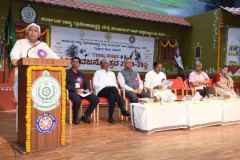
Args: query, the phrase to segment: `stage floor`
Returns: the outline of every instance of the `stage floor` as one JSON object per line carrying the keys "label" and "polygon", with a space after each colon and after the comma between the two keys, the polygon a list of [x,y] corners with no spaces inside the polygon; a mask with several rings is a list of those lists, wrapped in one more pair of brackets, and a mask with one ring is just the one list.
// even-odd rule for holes
{"label": "stage floor", "polygon": [[52,151],[23,155],[14,149],[13,149],[16,141],[15,130],[15,112],[0,112],[0,160],[240,160],[240,125],[222,126],[211,127],[191,130],[182,130],[159,132],[149,134],[138,132],[130,128],[128,122],[123,122],[111,125],[101,120],[99,125],[90,124],[81,124],[77,126],[73,126],[71,131],[68,125],[67,139],[68,145]]}

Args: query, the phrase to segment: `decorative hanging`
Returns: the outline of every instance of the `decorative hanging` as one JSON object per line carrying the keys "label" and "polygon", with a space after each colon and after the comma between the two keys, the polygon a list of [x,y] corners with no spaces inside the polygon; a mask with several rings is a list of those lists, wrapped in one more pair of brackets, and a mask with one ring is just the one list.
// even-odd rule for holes
{"label": "decorative hanging", "polygon": [[161,47],[166,48],[167,47],[176,48],[178,45],[177,40],[168,40],[164,41],[160,41]]}

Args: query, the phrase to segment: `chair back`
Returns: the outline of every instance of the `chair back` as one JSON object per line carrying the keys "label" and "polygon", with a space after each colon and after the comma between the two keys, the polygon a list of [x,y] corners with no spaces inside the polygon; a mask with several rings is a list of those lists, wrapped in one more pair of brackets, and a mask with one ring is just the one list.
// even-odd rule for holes
{"label": "chair back", "polygon": [[213,87],[213,79],[209,79],[207,86],[209,87]]}
{"label": "chair back", "polygon": [[170,82],[171,80],[172,84],[171,88],[177,97],[179,94],[178,95],[179,92],[179,90],[181,94],[179,95],[183,96],[184,96],[184,81],[179,79],[171,79]]}
{"label": "chair back", "polygon": [[182,80],[177,79],[173,79],[169,81],[173,82],[172,83],[171,89],[172,88],[174,90],[180,90],[184,89],[185,85],[184,86],[184,81]]}

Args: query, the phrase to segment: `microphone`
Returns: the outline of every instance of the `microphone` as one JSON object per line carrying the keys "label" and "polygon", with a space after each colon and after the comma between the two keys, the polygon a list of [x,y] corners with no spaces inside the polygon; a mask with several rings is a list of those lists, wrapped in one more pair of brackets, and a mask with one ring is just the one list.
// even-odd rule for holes
{"label": "microphone", "polygon": [[27,50],[27,53],[26,58],[29,58],[29,51],[34,48],[38,46],[41,42],[40,40],[37,44],[35,44]]}

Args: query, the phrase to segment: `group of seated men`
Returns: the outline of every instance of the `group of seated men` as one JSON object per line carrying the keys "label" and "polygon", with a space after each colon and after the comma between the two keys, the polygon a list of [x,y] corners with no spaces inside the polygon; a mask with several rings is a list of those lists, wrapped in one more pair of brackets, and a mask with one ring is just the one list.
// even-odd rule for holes
{"label": "group of seated men", "polygon": [[[109,103],[108,120],[111,124],[115,122],[113,116],[115,104],[120,108],[122,115],[128,117],[130,116],[126,109],[124,98],[122,93],[124,92],[130,103],[137,103],[140,96],[141,97],[152,97],[162,99],[169,99],[176,100],[176,95],[168,88],[164,88],[163,83],[167,78],[165,73],[161,71],[162,69],[162,64],[157,62],[154,63],[154,69],[148,72],[145,76],[145,81],[143,82],[138,72],[133,69],[133,63],[131,59],[125,59],[124,65],[124,69],[118,73],[116,78],[115,73],[109,70],[109,64],[108,60],[104,59],[100,61],[101,69],[95,72],[93,78],[93,84],[94,92],[92,92],[86,96],[82,96],[84,91],[90,88],[88,85],[88,80],[85,78],[83,73],[79,70],[80,64],[80,59],[77,57],[72,58],[72,59],[72,66],[67,72],[67,88],[69,92],[69,97],[73,104],[73,120],[74,124],[78,124],[81,121],[89,123],[91,114],[96,107],[99,101],[98,97],[106,97]],[[203,71],[202,63],[196,62],[196,67],[194,71],[190,73],[189,77],[189,81],[191,85],[202,98],[206,97],[209,93],[208,82],[209,84],[209,78],[207,74]],[[222,71],[216,75],[213,79],[214,83],[214,87],[217,95],[231,97],[236,95],[233,88],[233,82],[231,78],[228,74],[228,67],[223,67]],[[78,117],[79,110],[81,102],[81,100],[85,98],[91,103],[81,118]]]}
{"label": "group of seated men", "polygon": [[[108,120],[110,123],[114,123],[113,115],[114,111],[115,103],[117,103],[117,105],[120,109],[123,116],[129,117],[130,115],[126,110],[126,106],[124,98],[122,92],[124,92],[130,103],[137,103],[139,97],[149,97],[151,92],[158,89],[161,89],[161,84],[164,79],[166,79],[166,76],[161,70],[162,65],[159,63],[154,63],[154,70],[149,72],[146,76],[146,80],[144,84],[140,77],[139,73],[133,70],[133,63],[131,59],[126,59],[124,63],[124,69],[115,76],[115,73],[109,70],[109,64],[108,60],[104,59],[100,61],[101,69],[95,72],[93,78],[93,84],[94,92],[86,96],[82,96],[84,91],[90,88],[86,79],[83,74],[79,69],[80,64],[80,60],[77,56],[72,59],[72,66],[67,72],[67,88],[69,92],[69,97],[73,104],[73,120],[74,124],[78,124],[80,120],[81,121],[89,123],[91,114],[96,107],[99,101],[98,97],[105,97],[108,99],[109,107],[108,116],[109,114]],[[85,98],[91,103],[81,118],[78,118],[81,100]]]}

